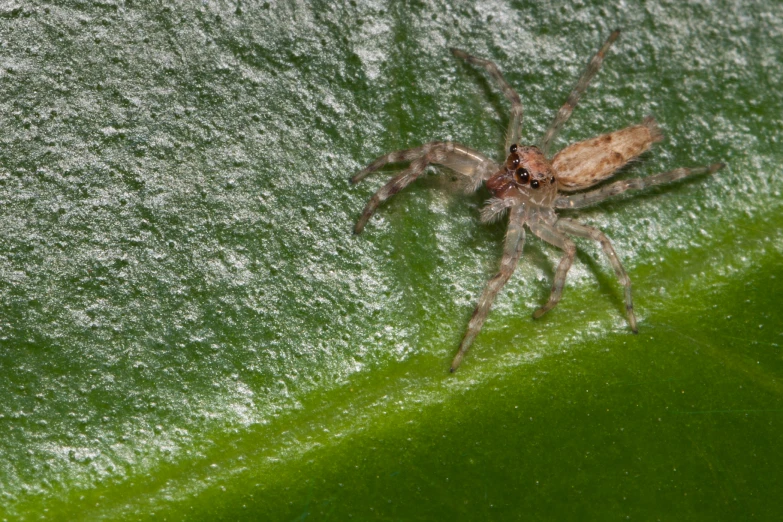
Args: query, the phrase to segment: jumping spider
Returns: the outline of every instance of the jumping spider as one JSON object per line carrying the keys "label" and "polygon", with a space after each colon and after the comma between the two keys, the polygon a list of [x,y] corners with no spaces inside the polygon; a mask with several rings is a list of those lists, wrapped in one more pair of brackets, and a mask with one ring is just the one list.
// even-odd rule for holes
{"label": "jumping spider", "polygon": [[575,257],[576,247],[568,235],[593,239],[599,243],[624,288],[627,319],[633,332],[638,333],[631,295],[631,283],[610,241],[602,231],[569,219],[559,219],[554,210],[583,208],[624,192],[675,181],[693,175],[716,172],[725,165],[721,163],[691,169],[681,168],[644,178],[618,181],[598,189],[569,196],[558,193],[577,191],[591,187],[613,175],[621,167],[650,148],[663,137],[654,119],[648,116],[639,124],[570,145],[547,160],[552,142],[571,114],[592,78],[598,71],[609,48],[620,34],[616,29],[593,57],[537,146],[519,146],[523,110],[519,96],[507,82],[494,62],[451,48],[452,53],[470,64],[482,67],[495,81],[512,105],[505,146],[509,153],[504,164],[499,165],[476,150],[451,142],[431,142],[416,148],[392,152],[378,158],[351,179],[353,184],[389,163],[410,162],[409,166],[380,189],[372,196],[355,226],[354,233],[359,234],[379,205],[417,179],[431,163],[442,165],[466,177],[468,182],[468,193],[476,191],[484,181],[492,196],[481,212],[481,222],[493,221],[508,210],[509,218],[500,270],[488,283],[478,301],[450,370],[455,372],[484,322],[495,297],[513,273],[523,249],[526,225],[534,235],[566,252],[557,268],[548,302],[534,312],[533,317],[538,318],[554,307],[560,300],[567,273]]}

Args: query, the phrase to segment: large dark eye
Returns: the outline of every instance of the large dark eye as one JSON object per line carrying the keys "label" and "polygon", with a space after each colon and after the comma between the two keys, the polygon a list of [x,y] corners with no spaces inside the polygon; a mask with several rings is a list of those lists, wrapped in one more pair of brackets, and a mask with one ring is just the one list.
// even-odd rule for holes
{"label": "large dark eye", "polygon": [[539,181],[537,180],[533,180],[532,182],[531,180],[530,186],[534,189],[540,188],[539,187]]}
{"label": "large dark eye", "polygon": [[513,170],[517,168],[520,162],[520,158],[518,154],[514,153],[512,153],[507,159],[507,168],[511,170]]}
{"label": "large dark eye", "polygon": [[520,168],[515,172],[516,176],[516,181],[521,184],[527,184],[529,180],[530,176],[528,170],[524,168]]}
{"label": "large dark eye", "polygon": [[516,152],[518,148],[517,144],[512,144],[510,147],[510,153],[514,153]]}

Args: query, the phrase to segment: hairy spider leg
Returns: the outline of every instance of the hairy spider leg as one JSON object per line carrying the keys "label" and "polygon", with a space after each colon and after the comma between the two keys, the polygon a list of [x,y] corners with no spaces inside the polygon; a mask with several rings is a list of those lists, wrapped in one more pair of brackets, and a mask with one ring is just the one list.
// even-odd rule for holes
{"label": "hairy spider leg", "polygon": [[430,164],[440,164],[468,177],[470,190],[476,190],[480,184],[499,168],[494,162],[479,152],[462,145],[451,142],[431,142],[416,148],[393,152],[379,157],[350,180],[355,183],[361,180],[370,173],[375,171],[388,163],[403,161],[411,161],[409,167],[393,178],[373,195],[368,202],[354,228],[354,233],[359,234],[379,205],[417,179]]}
{"label": "hairy spider leg", "polygon": [[504,95],[511,102],[511,112],[508,129],[506,135],[505,149],[507,152],[512,144],[519,144],[521,137],[521,130],[523,115],[523,107],[519,95],[504,78],[499,68],[491,61],[473,56],[461,50],[454,48],[449,49],[455,56],[464,60],[468,63],[484,68],[496,82],[501,89]]}
{"label": "hairy spider leg", "polygon": [[350,178],[351,184],[356,184],[370,174],[375,172],[390,163],[409,162],[422,156],[429,152],[434,143],[428,143],[421,146],[409,149],[394,151],[381,156],[377,158],[363,169]]}
{"label": "hairy spider leg", "polygon": [[549,299],[545,305],[536,310],[533,314],[534,319],[539,318],[557,305],[561,298],[567,274],[574,260],[576,252],[576,246],[568,237],[551,225],[543,221],[540,221],[527,224],[535,235],[544,241],[555,246],[565,252],[560,261],[556,271]]}
{"label": "hairy spider leg", "polygon": [[588,238],[598,242],[608,260],[612,266],[620,282],[624,286],[625,294],[625,300],[626,314],[633,333],[638,333],[633,306],[631,286],[631,281],[620,261],[608,237],[601,231],[597,228],[581,224],[571,219],[559,219],[556,223],[556,228],[566,233],[580,237]]}
{"label": "hairy spider leg", "polygon": [[576,209],[586,207],[600,202],[629,190],[641,190],[645,188],[672,182],[691,176],[715,172],[724,167],[726,163],[715,163],[711,165],[694,168],[681,168],[647,177],[627,180],[621,180],[610,184],[598,189],[584,193],[568,196],[560,196],[555,200],[554,205],[556,209]]}
{"label": "hairy spider leg", "polygon": [[525,220],[525,211],[523,205],[512,207],[510,213],[508,227],[504,244],[504,249],[499,272],[489,280],[480,297],[462,340],[459,349],[450,366],[450,371],[453,372],[458,368],[476,336],[482,328],[494,300],[496,296],[509,279],[516,268],[524,246],[525,238],[524,226]]}
{"label": "hairy spider leg", "polygon": [[562,127],[570,117],[579,100],[584,93],[590,82],[600,68],[604,59],[605,55],[615,40],[619,37],[620,31],[614,30],[599,50],[592,58],[587,67],[572,90],[563,106],[559,110],[540,142],[540,147],[546,157],[554,139],[560,131]]}

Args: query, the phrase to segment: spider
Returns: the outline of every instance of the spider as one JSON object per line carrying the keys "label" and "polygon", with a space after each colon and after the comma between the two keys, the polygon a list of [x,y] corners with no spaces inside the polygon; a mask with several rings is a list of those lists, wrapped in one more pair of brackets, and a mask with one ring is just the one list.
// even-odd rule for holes
{"label": "spider", "polygon": [[508,223],[499,273],[489,280],[480,297],[450,368],[451,373],[457,369],[485,321],[492,303],[517,266],[525,240],[525,225],[536,236],[564,251],[555,274],[550,296],[547,302],[533,313],[533,318],[539,318],[557,305],[561,297],[567,274],[574,260],[576,248],[569,236],[588,238],[598,242],[624,288],[625,308],[628,322],[633,333],[638,333],[633,307],[630,280],[607,236],[598,229],[557,215],[556,210],[578,209],[598,203],[629,190],[638,190],[695,175],[715,172],[725,166],[722,162],[695,168],[680,168],[644,178],[621,180],[593,190],[572,195],[560,194],[589,188],[610,177],[619,169],[664,138],[654,118],[648,117],[639,124],[569,145],[549,159],[549,151],[553,141],[570,116],[589,83],[600,68],[607,52],[621,32],[615,29],[592,58],[536,147],[519,145],[523,110],[519,95],[506,81],[498,67],[491,61],[473,56],[459,49],[450,49],[455,56],[484,69],[497,84],[512,105],[505,146],[509,154],[501,166],[478,151],[454,142],[434,141],[415,148],[392,152],[381,156],[351,178],[354,184],[389,163],[410,162],[409,166],[376,192],[368,202],[355,226],[354,232],[359,235],[379,205],[417,179],[430,164],[442,165],[465,177],[467,181],[467,193],[475,192],[484,182],[492,197],[481,211],[481,222],[490,222],[509,212]]}

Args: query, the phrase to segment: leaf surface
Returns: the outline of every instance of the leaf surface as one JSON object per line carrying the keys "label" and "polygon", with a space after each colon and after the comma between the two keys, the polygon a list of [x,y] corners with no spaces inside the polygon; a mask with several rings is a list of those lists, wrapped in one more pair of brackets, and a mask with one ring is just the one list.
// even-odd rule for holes
{"label": "leaf surface", "polygon": [[[333,519],[612,519],[769,519],[780,513],[783,399],[781,149],[783,8],[777,3],[721,1],[712,6],[653,3],[634,11],[595,2],[577,7],[523,4],[383,3],[237,4],[202,2],[169,7],[134,2],[10,4],[1,8],[0,121],[0,446],[0,514],[10,519]],[[541,135],[590,57],[615,26],[625,30],[553,149],[655,116],[667,138],[618,175],[627,178],[724,160],[728,166],[718,174],[658,188],[569,214],[608,233],[633,281],[640,334],[632,336],[623,317],[622,291],[596,245],[583,241],[560,305],[538,322],[529,316],[546,299],[560,252],[530,238],[521,262],[458,373],[446,372],[479,293],[499,262],[505,225],[477,222],[487,192],[466,197],[450,172],[435,169],[383,206],[360,237],[350,231],[366,200],[395,171],[391,168],[350,187],[347,178],[380,154],[437,139],[453,139],[501,159],[508,105],[485,74],[453,59],[449,46],[495,60],[526,106],[523,137],[532,144]]]}

